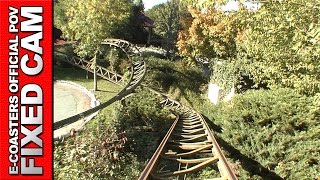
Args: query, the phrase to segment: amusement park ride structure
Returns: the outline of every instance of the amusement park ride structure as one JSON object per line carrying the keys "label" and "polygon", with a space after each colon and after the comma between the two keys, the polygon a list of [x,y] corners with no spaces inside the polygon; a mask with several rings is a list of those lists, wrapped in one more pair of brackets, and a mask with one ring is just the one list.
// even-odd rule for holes
{"label": "amusement park ride structure", "polygon": [[[211,130],[201,114],[200,114],[193,109],[171,99],[167,95],[147,87],[151,91],[163,99],[160,103],[164,106],[169,107],[176,116],[176,118],[162,141],[144,169],[139,178],[140,180],[149,179],[169,179],[176,178],[185,180],[188,174],[199,170],[209,165],[216,164],[221,176],[214,179],[232,180],[236,180],[237,178],[220,148]],[[81,113],[54,123],[54,130],[61,128],[95,112],[106,107],[116,101],[121,100],[127,97],[140,85],[144,86],[142,82],[146,73],[147,67],[145,62],[141,56],[141,60],[136,62],[131,62],[130,73],[130,79],[125,83],[122,76],[98,65],[92,66],[93,62],[75,56],[71,56],[55,50],[55,53],[65,56],[64,61],[87,71],[93,72],[93,66],[100,77],[117,85],[124,87],[115,96],[99,105]],[[111,46],[121,49],[127,56],[130,61],[132,56],[141,55],[139,49],[134,45],[126,41],[118,39],[106,39],[101,44]],[[54,46],[63,46],[69,43],[59,43]]]}

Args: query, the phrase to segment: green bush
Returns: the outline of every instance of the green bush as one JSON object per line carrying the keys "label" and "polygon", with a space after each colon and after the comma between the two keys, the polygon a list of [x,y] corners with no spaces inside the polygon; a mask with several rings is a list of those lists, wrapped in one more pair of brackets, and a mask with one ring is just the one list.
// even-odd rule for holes
{"label": "green bush", "polygon": [[119,67],[121,62],[120,61],[119,57],[118,50],[114,48],[110,49],[110,50],[106,58],[108,59],[106,60],[110,60],[109,61],[112,71],[117,72],[119,72]]}
{"label": "green bush", "polygon": [[[166,131],[168,129],[161,125],[164,124],[172,124],[169,122],[165,122],[170,112],[160,104],[160,99],[153,93],[146,89],[138,88],[133,96],[131,96],[124,101],[122,109],[122,113],[124,122],[122,124],[122,129],[127,129],[136,126],[144,126],[152,129],[153,130],[161,131],[162,130]],[[165,129],[158,128],[160,127]]]}
{"label": "green bush", "polygon": [[[319,95],[312,97],[308,97],[297,93],[290,89],[278,89],[274,90],[251,90],[242,95],[236,95],[230,103],[223,103],[216,107],[211,105],[203,106],[205,114],[217,124],[223,128],[220,137],[244,155],[255,160],[264,167],[274,172],[281,177],[287,179],[314,179],[319,177],[320,161],[320,120],[319,115],[320,111],[319,100]],[[252,167],[249,174],[253,171],[257,172],[257,167]],[[247,172],[242,172],[241,177],[244,177]]]}
{"label": "green bush", "polygon": [[201,86],[206,83],[206,79],[200,69],[196,67],[186,67],[183,61],[177,61],[175,62],[168,60],[161,59],[153,57],[146,59],[148,67],[146,76],[145,81],[149,86],[154,88],[161,89],[165,92],[169,92],[170,88],[175,88],[179,89],[183,93],[188,90],[194,92],[200,92]]}
{"label": "green bush", "polygon": [[[68,58],[64,55],[59,53],[54,52],[53,64],[56,65],[63,67],[68,67],[72,66],[68,63],[63,61],[63,59]],[[54,47],[54,50],[56,50],[65,54],[71,57],[72,56],[76,55],[75,54],[73,50],[73,49],[72,45],[64,45],[62,46]]]}
{"label": "green bush", "polygon": [[137,156],[130,152],[126,152],[127,142],[129,138],[125,132],[116,131],[113,125],[117,121],[118,113],[115,109],[114,113],[110,114],[107,119],[105,115],[100,114],[81,132],[75,136],[69,138],[62,142],[55,142],[54,151],[54,175],[55,179],[131,179],[131,177],[138,177],[140,173],[139,169],[141,166],[138,161]]}
{"label": "green bush", "polygon": [[[140,167],[136,169],[140,172],[142,171],[147,160],[149,160],[152,156],[162,138],[165,134],[173,122],[169,115],[172,114],[160,104],[160,99],[154,94],[148,90],[142,88],[138,88],[135,93],[131,96],[122,101],[122,105],[118,109],[116,113],[116,118],[111,125],[116,129],[116,132],[126,132],[127,138],[128,136],[128,141],[125,146],[126,153],[134,154],[138,158]],[[131,179],[135,179],[138,177],[130,176]],[[129,162],[127,166],[130,166]]]}
{"label": "green bush", "polygon": [[54,146],[54,173],[55,179],[137,179],[144,167],[146,162],[150,159],[162,138],[173,121],[169,116],[171,113],[159,103],[160,99],[148,90],[138,88],[134,95],[127,98],[121,104],[117,103],[106,108],[112,108],[107,112],[103,110],[91,121],[86,125],[84,130],[76,134],[76,136],[67,138],[64,142],[56,142]]}

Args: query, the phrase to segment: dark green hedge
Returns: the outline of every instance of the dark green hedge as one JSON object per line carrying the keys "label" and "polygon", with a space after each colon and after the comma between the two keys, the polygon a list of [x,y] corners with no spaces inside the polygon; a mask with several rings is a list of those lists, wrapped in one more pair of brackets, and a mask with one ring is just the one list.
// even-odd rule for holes
{"label": "dark green hedge", "polygon": [[[236,95],[232,101],[227,103],[222,103],[216,107],[210,105],[204,107],[204,114],[216,124],[222,128],[220,137],[243,155],[257,162],[267,169],[281,177],[287,179],[314,179],[320,176],[320,120],[319,116],[320,112],[320,95],[312,97],[307,97],[299,94],[289,89],[278,89],[276,90],[252,90],[242,95]],[[255,174],[254,178],[260,176],[261,179],[266,175],[261,172],[256,173],[258,167],[253,167],[239,173],[246,179]],[[241,162],[243,167],[248,162]]]}

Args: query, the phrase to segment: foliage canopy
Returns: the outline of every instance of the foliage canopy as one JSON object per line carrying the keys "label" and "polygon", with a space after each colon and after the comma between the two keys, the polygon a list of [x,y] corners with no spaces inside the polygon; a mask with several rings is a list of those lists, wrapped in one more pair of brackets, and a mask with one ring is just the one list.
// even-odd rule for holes
{"label": "foliage canopy", "polygon": [[129,1],[125,0],[116,0],[118,1],[108,0],[103,1],[95,0],[89,0],[85,1],[79,0],[62,0],[55,4],[55,11],[54,15],[55,21],[55,25],[63,31],[63,36],[69,40],[74,40],[79,43],[76,48],[77,53],[81,56],[88,56],[92,57],[100,48],[100,43],[106,38],[110,37],[113,31],[117,30],[117,27],[127,20],[130,14],[130,10],[132,5]]}
{"label": "foliage canopy", "polygon": [[[287,1],[271,1],[263,3],[258,10],[253,12],[246,9],[241,6],[237,12],[223,12],[215,7],[209,6],[204,9],[200,10],[196,8],[191,10],[192,19],[187,19],[185,24],[188,27],[179,33],[178,49],[182,55],[193,58],[199,56],[203,56],[211,59],[211,66],[219,73],[219,68],[231,70],[230,74],[232,83],[236,83],[241,75],[246,75],[253,79],[256,85],[264,82],[270,88],[289,87],[306,94],[313,94],[320,91],[320,63],[319,59],[320,43],[320,6],[317,2],[310,0],[289,0]],[[222,74],[216,73],[212,80],[217,83],[224,81]],[[219,63],[223,63],[222,67]]]}
{"label": "foliage canopy", "polygon": [[164,47],[167,51],[167,55],[171,49],[172,50],[175,51],[176,47],[175,46],[177,39],[178,34],[180,27],[180,18],[184,11],[185,12],[186,12],[186,8],[181,2],[180,4],[180,0],[169,0],[168,2],[161,4],[155,6],[146,12],[146,14],[152,18],[155,22],[155,28],[153,29],[156,34],[161,36],[165,41]]}

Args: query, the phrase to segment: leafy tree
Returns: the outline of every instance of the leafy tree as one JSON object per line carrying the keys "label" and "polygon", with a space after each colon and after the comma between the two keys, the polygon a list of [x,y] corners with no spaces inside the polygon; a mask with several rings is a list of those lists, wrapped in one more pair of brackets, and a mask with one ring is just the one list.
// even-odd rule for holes
{"label": "leafy tree", "polygon": [[193,19],[190,22],[190,17],[184,18],[183,20],[186,27],[181,31],[179,33],[179,37],[177,45],[179,50],[182,55],[192,57],[217,57],[227,59],[235,56],[236,44],[235,39],[237,36],[238,30],[235,25],[235,15],[228,15],[221,11],[213,8],[209,8],[206,12],[202,12],[197,9],[190,9],[191,14]]}
{"label": "leafy tree", "polygon": [[130,14],[128,20],[123,22],[120,26],[118,26],[117,30],[113,31],[112,36],[116,38],[127,40],[133,43],[139,44],[143,44],[147,43],[148,35],[148,31],[143,27],[144,23],[139,17],[144,13],[144,6],[143,1],[139,0],[135,1],[132,2],[134,3],[130,3],[131,5]]}
{"label": "leafy tree", "polygon": [[231,13],[227,14],[220,10],[213,7],[208,7],[205,11],[195,8],[190,8],[189,11],[192,16],[186,16],[181,19],[182,27],[178,37],[177,47],[181,55],[187,58],[189,64],[194,64],[194,60],[197,58],[206,58],[210,63],[214,76],[212,76],[211,81],[218,84],[227,91],[237,79],[239,74],[237,66],[238,64],[234,63],[237,53],[237,39],[241,37],[242,29],[238,22],[237,13]]}
{"label": "leafy tree", "polygon": [[[185,4],[186,3],[192,6],[193,7],[195,7],[203,9],[215,7],[220,6],[227,4],[227,3],[231,1],[229,0],[185,0]],[[242,3],[246,2],[246,0],[238,0],[238,2]]]}
{"label": "leafy tree", "polygon": [[[242,75],[249,76],[254,82],[256,86],[261,83],[265,84],[269,88],[289,87],[306,94],[313,94],[320,91],[320,63],[319,59],[320,39],[320,31],[319,16],[320,6],[317,2],[310,0],[271,1],[260,3],[261,7],[256,11],[252,12],[245,9],[240,3],[240,11],[225,13],[214,6],[226,2],[209,0],[209,5],[203,6],[201,10],[195,8],[190,11],[193,17],[192,23],[189,23],[189,28],[182,30],[179,35],[178,48],[181,54],[188,57],[204,56],[212,60],[211,65],[216,72],[213,81],[225,81],[225,75],[219,73],[224,73],[227,69],[230,77],[230,83],[237,83]],[[199,6],[198,1],[192,1],[193,5]]]}
{"label": "leafy tree", "polygon": [[[96,55],[99,51],[101,46],[101,42],[106,38],[110,36],[114,30],[116,30],[119,25],[128,18],[130,11],[129,11],[131,7],[129,2],[125,0],[119,0],[115,1],[111,0],[89,0],[85,1],[79,0],[61,0],[56,4],[57,8],[55,8],[55,23],[57,27],[63,31],[63,35],[68,39],[77,41],[78,43],[75,49],[79,56],[86,57],[95,57]],[[96,89],[96,82],[93,88]],[[95,62],[95,58],[93,59]]]}
{"label": "leafy tree", "polygon": [[175,50],[175,46],[177,39],[178,32],[180,27],[180,22],[179,24],[181,14],[186,11],[186,7],[182,4],[181,5],[179,0],[169,0],[167,3],[161,4],[155,6],[151,9],[146,12],[146,14],[152,18],[156,22],[156,26],[154,29],[155,33],[162,36],[165,40],[166,44],[165,43],[165,48],[167,52],[167,56],[168,55],[170,50]]}
{"label": "leafy tree", "polygon": [[58,2],[58,6],[63,7],[64,16],[60,18],[58,16],[56,23],[58,28],[62,30],[65,37],[70,40],[75,40],[79,43],[76,48],[79,55],[84,56],[93,56],[98,49],[99,51],[100,44],[102,40],[110,36],[120,23],[128,19],[130,11],[130,3],[125,0],[119,0],[115,1],[109,0],[90,0],[86,1],[76,0],[63,0]]}
{"label": "leafy tree", "polygon": [[239,46],[243,51],[239,54],[239,58],[246,66],[242,67],[252,75],[255,82],[266,82],[270,88],[284,87],[288,87],[296,89],[300,92],[308,94],[312,94],[320,90],[320,25],[319,21],[320,17],[320,4],[310,0],[289,0],[281,2],[270,2],[263,4],[259,10],[247,19],[245,23],[248,28],[245,30],[243,41],[239,42]]}
{"label": "leafy tree", "polygon": [[144,10],[144,4],[142,0],[135,0],[134,3],[135,6],[138,7],[139,10],[142,11]]}
{"label": "leafy tree", "polygon": [[119,55],[117,49],[113,48],[111,50],[110,48],[108,55],[107,54],[107,59],[109,60],[111,68],[112,68],[112,71],[117,72],[119,71],[119,67],[120,63]]}

